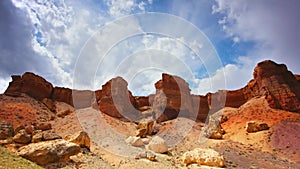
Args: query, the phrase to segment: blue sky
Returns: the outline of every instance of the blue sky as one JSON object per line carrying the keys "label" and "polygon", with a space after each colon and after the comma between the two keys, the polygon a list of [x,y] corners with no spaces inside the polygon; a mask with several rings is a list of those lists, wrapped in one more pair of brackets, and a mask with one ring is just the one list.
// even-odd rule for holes
{"label": "blue sky", "polygon": [[[253,69],[257,62],[267,59],[286,64],[291,71],[300,74],[299,60],[300,52],[300,22],[298,18],[300,4],[299,0],[289,0],[285,1],[277,0],[192,0],[188,1],[180,0],[66,0],[5,0],[0,2],[1,9],[0,14],[0,93],[4,92],[9,83],[11,74],[22,74],[28,70],[42,76],[57,86],[84,89],[98,89],[110,78],[121,75],[129,82],[129,88],[134,94],[143,95],[155,92],[154,83],[161,78],[161,73],[166,72],[178,75],[188,81],[193,93],[203,94],[221,89],[237,89],[243,87],[252,77]],[[171,13],[170,20],[159,17],[148,21],[137,21],[133,18],[128,19],[124,25],[111,28],[107,31],[115,30],[112,34],[104,34],[108,27],[120,20],[135,14],[146,14],[150,12],[157,12],[166,16]],[[184,19],[181,24],[190,23],[200,30],[196,33],[204,40],[192,41],[188,38],[193,32],[189,28],[171,27],[174,20],[173,16]],[[173,37],[148,33],[144,30],[151,30],[153,25],[159,25],[161,31],[166,33],[176,31],[183,36]],[[204,53],[208,51],[216,50],[210,60],[201,55],[193,54],[192,50],[197,48]],[[128,31],[140,31],[140,34],[122,39],[117,39]],[[93,49],[98,47],[103,50],[111,47],[108,54],[99,56],[101,52],[93,51]],[[112,44],[116,40],[120,40],[116,45],[103,47],[108,44]],[[205,46],[207,40],[212,44]],[[148,64],[147,58],[151,60],[152,64]]]}

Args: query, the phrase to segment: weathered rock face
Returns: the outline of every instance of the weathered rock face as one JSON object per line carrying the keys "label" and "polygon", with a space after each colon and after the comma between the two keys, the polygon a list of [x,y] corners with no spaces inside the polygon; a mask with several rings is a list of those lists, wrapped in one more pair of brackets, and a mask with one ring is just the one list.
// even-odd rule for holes
{"label": "weathered rock face", "polygon": [[268,124],[259,122],[251,121],[247,123],[246,126],[246,130],[249,134],[250,133],[256,132],[264,130],[268,130],[269,128]]}
{"label": "weathered rock face", "polygon": [[289,111],[300,112],[300,83],[291,72],[287,70],[287,67],[283,64],[277,64],[272,61],[265,61],[258,64],[253,72],[254,80],[259,89],[259,93],[266,96],[269,104],[272,108],[277,108]]}
{"label": "weathered rock face", "polygon": [[18,96],[21,93],[25,93],[39,100],[41,100],[44,98],[50,98],[52,93],[53,88],[52,84],[46,81],[46,80],[39,76],[32,73],[27,72],[20,76],[12,76],[12,80],[13,80],[10,84],[8,88],[5,92],[6,95]]}
{"label": "weathered rock face", "polygon": [[91,142],[89,137],[87,133],[83,131],[80,131],[76,133],[75,134],[66,136],[65,140],[72,142],[80,146],[80,147],[90,149]]}
{"label": "weathered rock face", "polygon": [[[298,76],[291,73],[284,64],[278,64],[272,61],[268,60],[258,63],[256,67],[253,74],[254,79],[249,82],[244,88],[238,90],[232,91],[221,91],[208,95],[208,101],[211,109],[214,109],[214,112],[218,110],[224,106],[237,108],[253,97],[261,96],[265,96],[271,108],[281,109],[294,112],[300,112],[300,84],[298,79],[297,81]],[[221,96],[226,98],[225,105],[220,101],[218,103],[218,99],[221,100]],[[213,96],[217,106],[212,106],[211,99]]]}
{"label": "weathered rock face", "polygon": [[69,142],[62,139],[57,140],[35,143],[32,143],[28,145],[24,146],[20,148],[17,154],[23,157],[40,165],[44,165],[52,163],[60,162],[64,162],[68,161],[70,156],[78,154],[80,151],[80,147],[74,143]]}
{"label": "weathered rock face", "polygon": [[26,73],[22,75],[22,93],[25,93],[39,100],[41,100],[44,98],[50,98],[53,88],[52,84],[47,81],[43,78],[35,74],[26,72]]}
{"label": "weathered rock face", "polygon": [[11,96],[20,96],[20,95],[22,91],[22,80],[21,76],[17,75],[12,75],[11,78],[12,76],[12,80],[9,84],[9,87],[6,89],[5,94]]}
{"label": "weathered rock face", "polygon": [[158,136],[154,136],[151,140],[147,146],[147,150],[148,149],[156,153],[166,153],[168,150],[168,148],[163,138],[162,138]]}
{"label": "weathered rock face", "polygon": [[[201,121],[205,121],[207,117],[209,110],[210,110],[207,96],[192,95],[192,99],[193,107],[194,107],[196,112],[197,112],[196,120]],[[195,116],[192,117],[195,118]],[[197,109],[198,106],[198,111]]]}
{"label": "weathered rock face", "polygon": [[134,98],[127,88],[127,83],[123,78],[119,77],[112,79],[102,86],[102,96],[98,103],[99,103],[99,108],[101,112],[117,118],[125,118],[129,120],[136,121],[138,120],[140,115],[138,110],[135,109],[134,102]]}
{"label": "weathered rock face", "polygon": [[188,116],[191,114],[195,113],[194,109],[192,105],[193,105],[188,84],[184,80],[179,77],[166,74],[162,73],[162,79],[155,83],[156,93],[155,97],[154,98],[153,107],[158,122],[162,122],[168,120],[176,118],[179,114],[180,111],[184,116]]}
{"label": "weathered rock face", "polygon": [[61,102],[64,102],[72,106],[73,106],[72,90],[68,88],[59,87],[55,87],[53,90],[52,97],[53,100]]}
{"label": "weathered rock face", "polygon": [[6,139],[14,136],[14,129],[12,124],[8,122],[0,122],[0,140],[4,140]]}
{"label": "weathered rock face", "polygon": [[9,87],[6,89],[5,94],[11,96],[20,96],[21,93],[25,93],[30,96],[36,99],[41,101],[45,98],[52,99],[52,100],[64,102],[73,106],[72,90],[71,89],[58,87],[53,88],[52,84],[47,81],[43,78],[39,76],[34,74],[35,73],[26,72],[21,76],[17,75],[13,75],[12,78],[12,82],[9,83]]}
{"label": "weathered rock face", "polygon": [[187,152],[183,154],[183,161],[185,165],[190,165],[188,164],[196,163],[200,165],[203,165],[215,167],[225,167],[226,164],[223,156],[219,153],[212,149],[207,149],[197,148],[195,149]]}

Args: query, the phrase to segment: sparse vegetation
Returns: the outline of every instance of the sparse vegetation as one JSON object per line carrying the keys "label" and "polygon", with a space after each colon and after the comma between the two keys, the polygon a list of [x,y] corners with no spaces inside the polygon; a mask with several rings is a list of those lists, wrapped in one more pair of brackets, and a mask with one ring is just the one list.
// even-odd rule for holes
{"label": "sparse vegetation", "polygon": [[0,169],[35,169],[43,169],[43,168],[34,163],[29,161],[14,154],[10,152],[4,148],[0,146]]}

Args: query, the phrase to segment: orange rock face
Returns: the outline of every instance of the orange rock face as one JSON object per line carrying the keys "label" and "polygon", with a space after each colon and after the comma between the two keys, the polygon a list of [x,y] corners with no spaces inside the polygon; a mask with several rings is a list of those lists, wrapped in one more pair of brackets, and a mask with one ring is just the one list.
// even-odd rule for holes
{"label": "orange rock face", "polygon": [[264,95],[268,102],[270,107],[295,112],[300,112],[300,106],[299,102],[300,98],[300,83],[291,72],[287,70],[287,67],[283,64],[277,64],[272,61],[265,61],[258,64],[255,69],[253,74],[254,78],[252,89],[246,91],[255,95]]}
{"label": "orange rock face", "polygon": [[46,80],[39,76],[32,73],[27,72],[20,76],[12,76],[12,80],[13,80],[10,84],[8,88],[5,92],[6,95],[17,96],[21,93],[25,93],[39,100],[41,100],[44,98],[50,98],[52,93],[53,88],[52,84],[46,81]]}
{"label": "orange rock face", "polygon": [[127,82],[120,77],[112,79],[102,86],[102,90],[90,91],[89,90],[83,91],[76,90],[72,91],[71,89],[58,87],[53,88],[52,84],[48,82],[43,78],[32,73],[26,73],[21,76],[13,76],[8,88],[5,92],[6,95],[15,96],[20,96],[21,93],[25,93],[30,96],[41,101],[44,97],[56,101],[64,102],[77,108],[83,108],[92,106],[100,109],[104,113],[117,118],[125,118],[137,121],[139,120],[141,112],[152,108],[155,113],[155,118],[160,122],[172,119],[181,116],[202,121],[205,121],[208,114],[215,112],[225,107],[231,107],[238,108],[252,98],[264,96],[268,102],[270,107],[300,113],[300,75],[295,75],[290,72],[285,65],[276,63],[272,61],[264,61],[256,65],[253,75],[253,79],[245,87],[238,90],[231,91],[221,90],[215,93],[209,93],[205,96],[195,95],[191,95],[188,83],[179,77],[166,74],[162,74],[162,79],[155,83],[156,94],[147,96],[132,96],[131,92],[127,89]]}
{"label": "orange rock face", "polygon": [[55,87],[53,90],[52,97],[53,100],[67,103],[68,104],[73,106],[72,90],[68,88],[59,87]]}
{"label": "orange rock face", "polygon": [[189,116],[194,113],[195,113],[193,106],[192,98],[191,98],[189,86],[184,80],[179,77],[170,75],[164,73],[163,75],[162,73],[162,80],[160,80],[156,83],[155,84],[156,90],[156,94],[154,98],[153,107],[153,109],[156,115],[157,121],[160,122],[176,118],[178,115],[183,116]]}
{"label": "orange rock face", "polygon": [[98,103],[99,104],[99,108],[101,112],[117,118],[125,118],[129,120],[137,121],[139,117],[139,111],[135,109],[134,104],[134,98],[131,93],[127,88],[127,83],[123,78],[119,77],[112,79],[102,86],[102,92],[101,94],[102,96]]}

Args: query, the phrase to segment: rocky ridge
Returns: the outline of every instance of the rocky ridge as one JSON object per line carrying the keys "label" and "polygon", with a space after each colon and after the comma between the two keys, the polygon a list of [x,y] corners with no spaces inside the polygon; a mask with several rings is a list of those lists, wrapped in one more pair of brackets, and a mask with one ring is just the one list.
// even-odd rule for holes
{"label": "rocky ridge", "polygon": [[32,73],[26,72],[21,76],[13,75],[9,86],[5,92],[6,95],[13,96],[20,96],[21,93],[25,93],[30,96],[38,100],[43,100],[45,97],[54,101],[64,102],[74,107],[73,97],[78,98],[83,98],[74,106],[78,108],[93,106],[94,101],[101,112],[116,118],[133,121],[139,121],[143,116],[143,112],[152,109],[157,122],[163,122],[181,116],[202,121],[204,122],[209,112],[215,112],[224,107],[229,107],[238,108],[252,98],[263,96],[267,99],[270,107],[300,113],[300,88],[299,75],[294,75],[289,71],[285,65],[276,63],[272,61],[268,60],[258,63],[254,70],[253,79],[244,87],[238,90],[231,91],[221,90],[215,93],[209,93],[204,96],[191,94],[189,86],[182,78],[164,73],[162,75],[162,79],[155,83],[156,94],[148,96],[133,96],[127,87],[127,83],[122,77],[117,77],[112,79],[102,86],[102,90],[92,91],[82,91],[59,87],[53,87],[53,85],[41,77]]}

